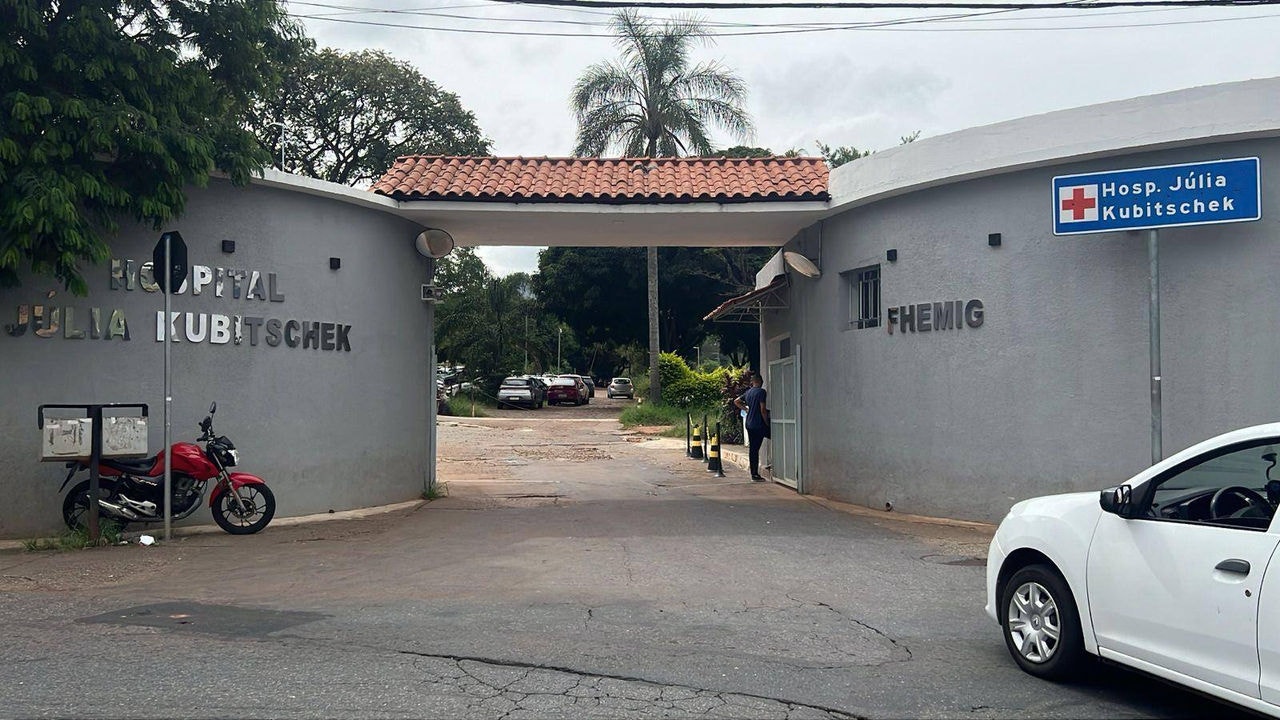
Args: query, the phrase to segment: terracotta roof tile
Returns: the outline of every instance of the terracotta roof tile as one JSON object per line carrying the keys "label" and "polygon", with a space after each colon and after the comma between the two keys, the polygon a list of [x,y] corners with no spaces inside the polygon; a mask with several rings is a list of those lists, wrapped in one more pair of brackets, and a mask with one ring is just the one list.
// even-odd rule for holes
{"label": "terracotta roof tile", "polygon": [[675,203],[697,201],[726,202],[828,200],[829,168],[821,158],[766,157],[762,158],[527,158],[401,156],[370,190],[400,200],[458,200],[539,202]]}

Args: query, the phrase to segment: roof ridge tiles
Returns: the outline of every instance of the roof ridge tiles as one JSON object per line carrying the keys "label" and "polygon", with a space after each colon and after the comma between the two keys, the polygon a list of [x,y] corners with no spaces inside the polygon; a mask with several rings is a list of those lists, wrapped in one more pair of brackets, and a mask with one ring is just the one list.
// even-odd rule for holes
{"label": "roof ridge tiles", "polygon": [[678,202],[710,200],[828,200],[829,169],[822,159],[780,156],[757,158],[700,157],[630,157],[616,158],[586,157],[428,156],[400,156],[390,169],[372,186],[370,191],[398,198],[578,202],[606,199],[617,202]]}

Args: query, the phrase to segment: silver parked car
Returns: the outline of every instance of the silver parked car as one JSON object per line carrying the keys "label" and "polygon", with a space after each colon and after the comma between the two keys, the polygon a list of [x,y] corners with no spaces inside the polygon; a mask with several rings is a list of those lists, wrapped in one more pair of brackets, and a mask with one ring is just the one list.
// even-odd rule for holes
{"label": "silver parked car", "polygon": [[634,399],[634,387],[629,378],[623,377],[615,377],[610,382],[607,389],[607,397],[611,399],[615,397],[626,397],[630,399]]}

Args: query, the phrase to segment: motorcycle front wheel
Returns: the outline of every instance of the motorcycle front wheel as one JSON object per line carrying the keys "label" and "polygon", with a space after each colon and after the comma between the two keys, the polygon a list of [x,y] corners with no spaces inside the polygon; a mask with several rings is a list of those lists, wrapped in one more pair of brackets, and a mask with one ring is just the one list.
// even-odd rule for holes
{"label": "motorcycle front wheel", "polygon": [[[214,520],[223,530],[231,534],[244,535],[256,533],[266,527],[273,518],[276,506],[274,496],[267,486],[262,484],[249,484],[222,493],[214,503],[211,509]],[[232,491],[237,493],[244,505],[243,511],[232,495]]]}
{"label": "motorcycle front wheel", "polygon": [[[74,486],[64,499],[62,510],[64,522],[70,530],[78,530],[87,525],[87,514],[89,509],[90,487],[90,480],[86,479]],[[116,482],[102,477],[99,481],[99,497],[104,500],[110,498],[115,492]],[[99,507],[100,521],[108,521],[114,523],[121,532],[127,527],[128,521],[119,517],[106,515]]]}

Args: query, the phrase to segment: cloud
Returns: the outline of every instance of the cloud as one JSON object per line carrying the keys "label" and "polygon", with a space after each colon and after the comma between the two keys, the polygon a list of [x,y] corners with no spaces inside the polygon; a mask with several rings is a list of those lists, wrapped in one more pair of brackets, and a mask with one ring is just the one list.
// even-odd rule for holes
{"label": "cloud", "polygon": [[538,265],[538,254],[542,247],[512,246],[477,247],[477,253],[494,275],[501,277],[517,272],[536,272]]}
{"label": "cloud", "polygon": [[[936,101],[952,85],[949,79],[922,67],[880,65],[860,67],[849,57],[807,57],[786,64],[757,68],[749,80],[753,90],[752,109],[759,120],[759,142],[779,152],[798,146],[816,154],[816,139],[831,145],[852,145],[861,149],[879,149],[897,144],[900,136],[936,123]],[[833,71],[840,79],[832,82]]]}

